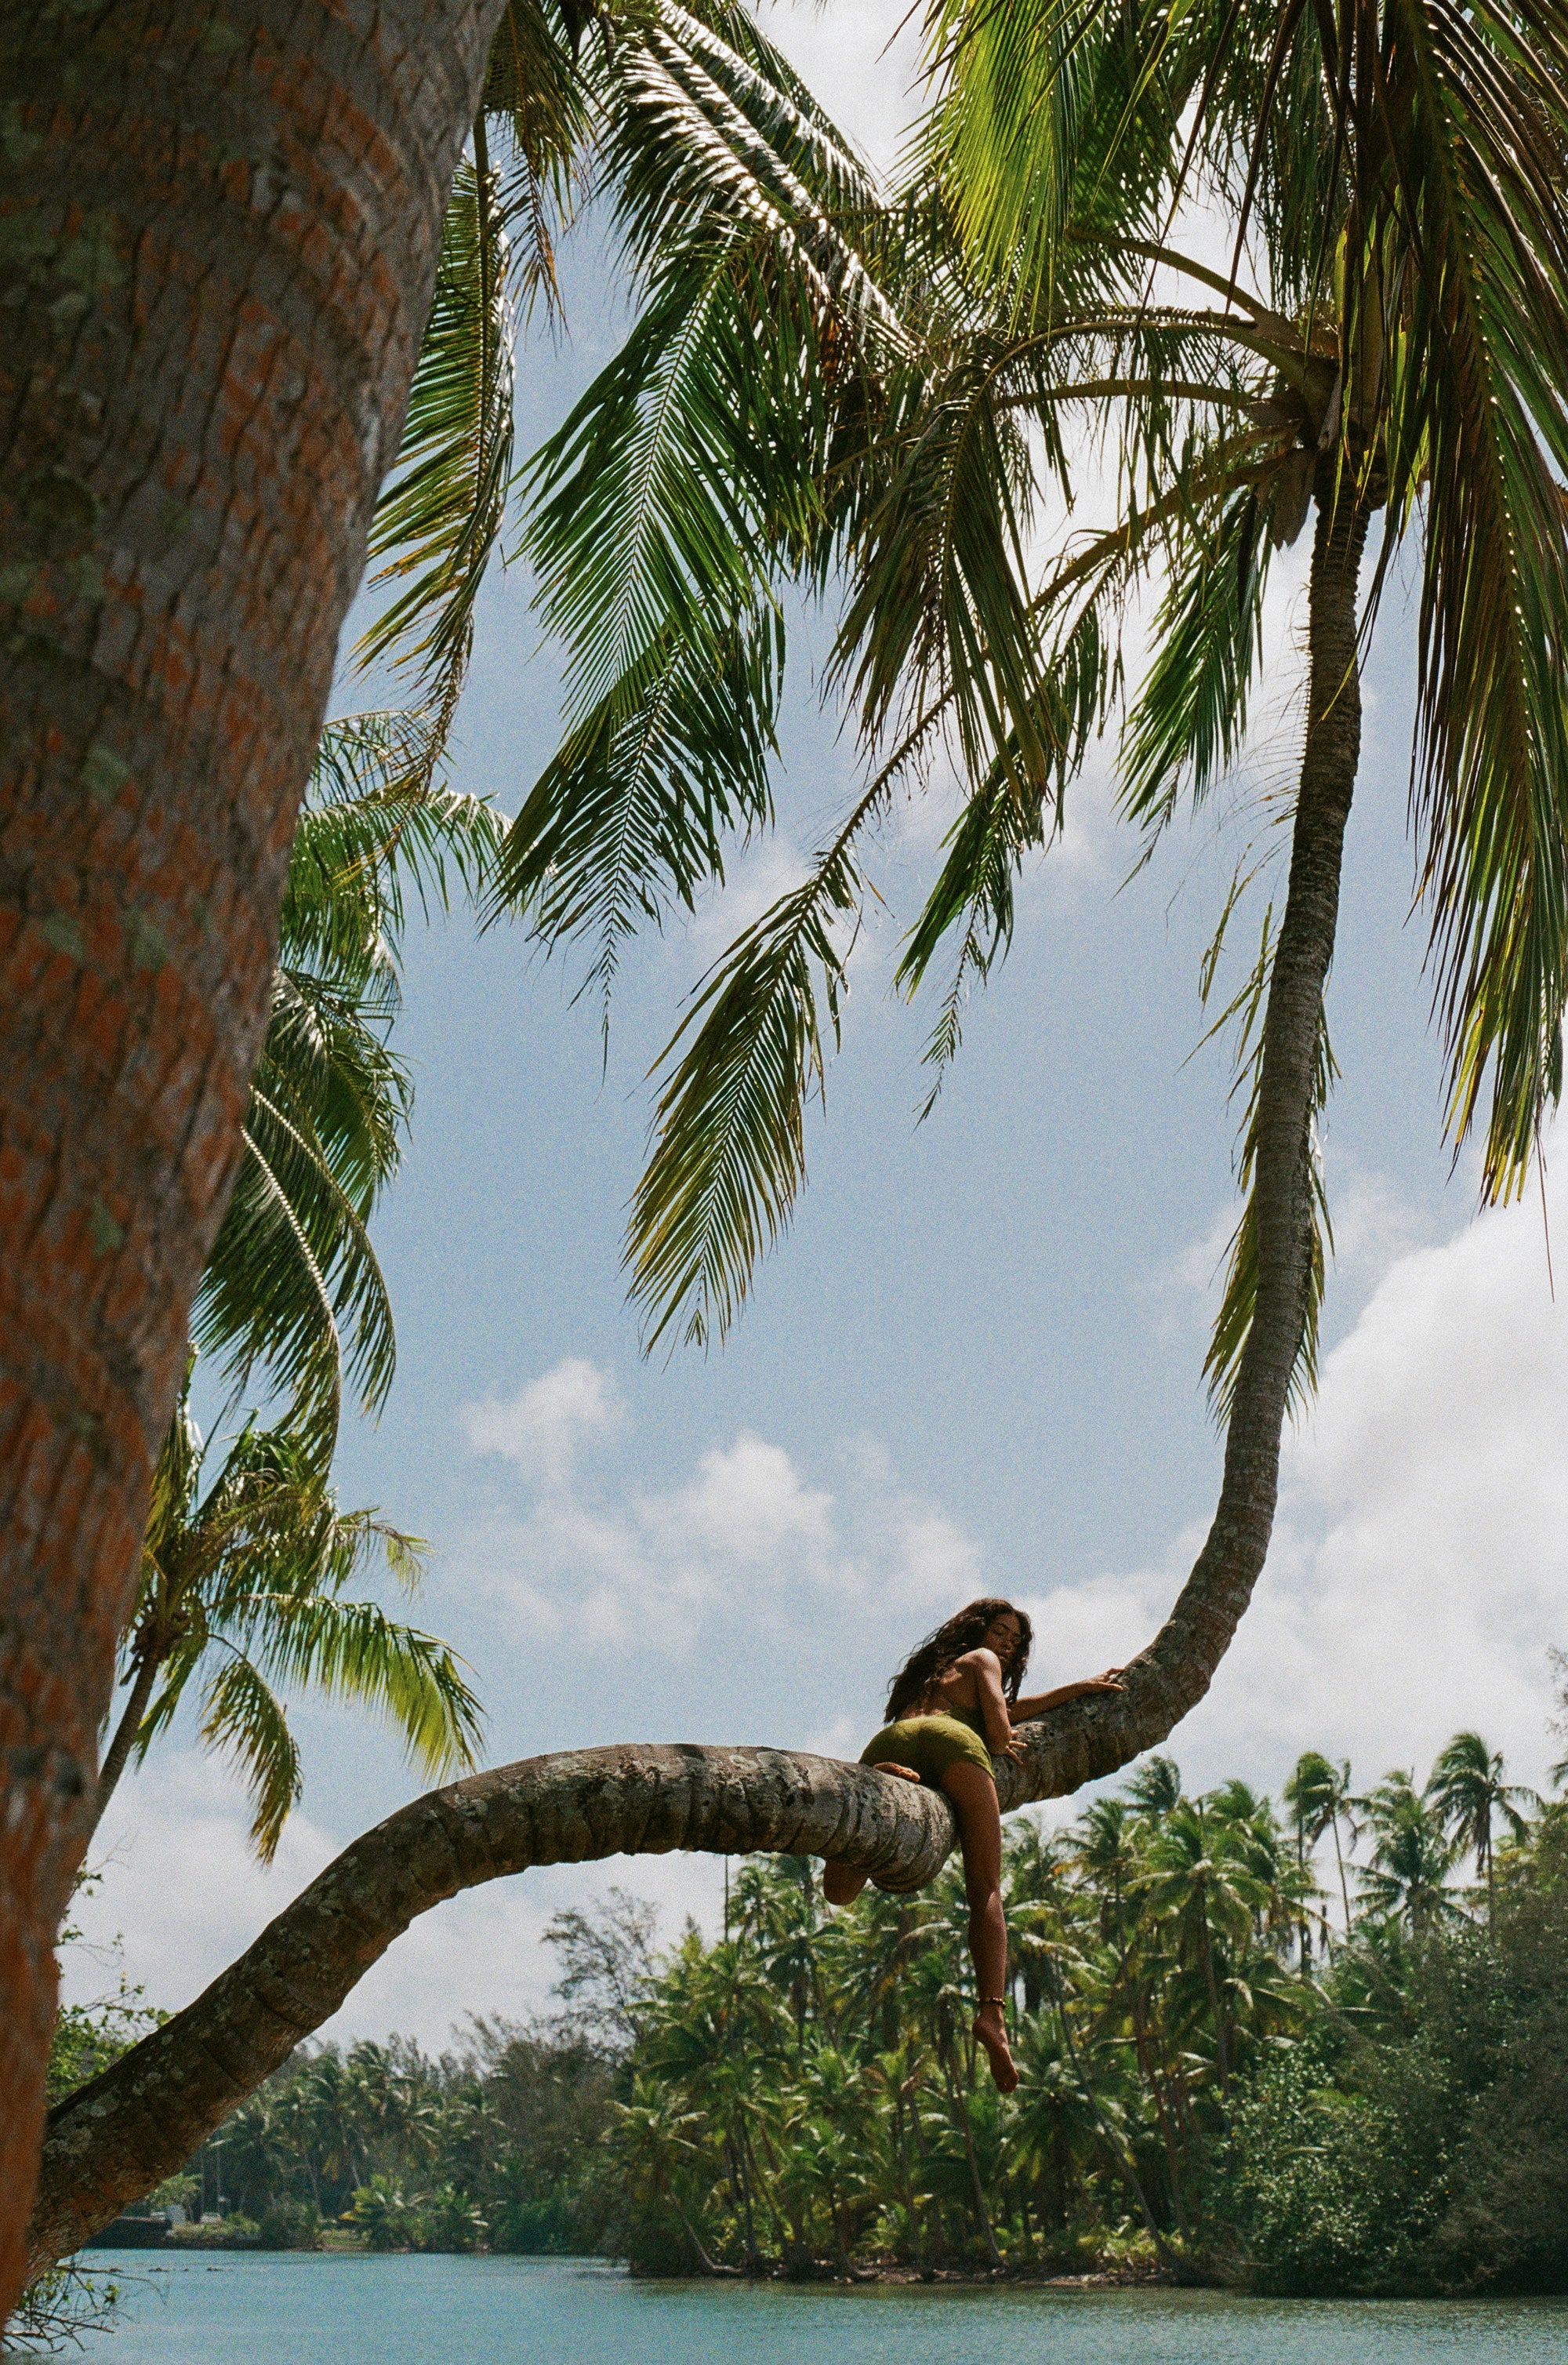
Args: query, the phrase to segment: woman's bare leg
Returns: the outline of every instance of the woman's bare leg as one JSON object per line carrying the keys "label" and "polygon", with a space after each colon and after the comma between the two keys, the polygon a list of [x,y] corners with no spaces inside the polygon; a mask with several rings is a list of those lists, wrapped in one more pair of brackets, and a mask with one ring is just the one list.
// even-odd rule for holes
{"label": "woman's bare leg", "polygon": [[1002,2002],[1006,1984],[1007,1935],[1000,1889],[1002,1833],[997,1791],[993,1778],[972,1763],[960,1762],[948,1768],[942,1783],[958,1813],[969,1912],[969,1935],[981,2003],[973,2027],[987,2053],[993,2080],[1002,2093],[1013,2092],[1019,2081],[1007,2040]]}
{"label": "woman's bare leg", "polygon": [[[823,1867],[823,1891],[825,1901],[834,1906],[847,1904],[855,1900],[867,1884],[868,1875],[834,1863],[826,1863]],[[874,1768],[879,1772],[917,1783],[921,1777],[915,1769],[892,1762],[881,1762]]]}

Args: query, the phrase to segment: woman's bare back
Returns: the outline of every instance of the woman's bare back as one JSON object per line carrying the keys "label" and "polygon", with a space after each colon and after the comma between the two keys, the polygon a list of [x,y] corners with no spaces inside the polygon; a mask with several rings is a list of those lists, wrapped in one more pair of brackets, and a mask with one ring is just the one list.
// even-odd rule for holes
{"label": "woman's bare back", "polygon": [[980,1716],[984,1705],[980,1688],[981,1661],[994,1680],[1001,1672],[995,1653],[977,1649],[965,1653],[932,1680],[915,1703],[905,1713],[913,1715],[952,1713],[956,1709],[970,1716]]}

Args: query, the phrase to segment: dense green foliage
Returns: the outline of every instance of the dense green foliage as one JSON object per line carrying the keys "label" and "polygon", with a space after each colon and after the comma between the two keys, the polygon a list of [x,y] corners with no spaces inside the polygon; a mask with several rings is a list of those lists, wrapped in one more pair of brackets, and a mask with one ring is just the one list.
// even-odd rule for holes
{"label": "dense green foliage", "polygon": [[1526,1814],[1494,1754],[1463,1734],[1443,1753],[1424,1792],[1401,1772],[1356,1797],[1346,1770],[1309,1754],[1288,1785],[1285,1817],[1238,1780],[1194,1799],[1159,1756],[1060,1831],[1022,1817],[1010,1827],[1006,1869],[1019,2093],[1002,2102],[977,2060],[958,1866],[917,1898],[866,1897],[832,1916],[808,1859],[745,1859],[734,1871],[726,1933],[711,1945],[690,1925],[668,1954],[655,1955],[652,1911],[616,1891],[599,1917],[559,1916],[562,2014],[545,2028],[474,2023],[461,2050],[433,2061],[403,2039],[300,2054],[234,2116],[224,2135],[224,2194],[274,2242],[308,2242],[335,2219],[373,2247],[613,2251],[644,2272],[852,2273],[873,2264],[1056,2272],[1119,2266],[1301,2292],[1568,2288],[1568,1808]]}

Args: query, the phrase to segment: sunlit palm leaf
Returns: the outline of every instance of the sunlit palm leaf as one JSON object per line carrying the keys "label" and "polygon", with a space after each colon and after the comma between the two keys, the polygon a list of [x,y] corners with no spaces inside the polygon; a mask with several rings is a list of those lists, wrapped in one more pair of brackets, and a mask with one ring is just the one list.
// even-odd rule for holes
{"label": "sunlit palm leaf", "polygon": [[369,545],[370,557],[386,560],[370,586],[404,585],[357,644],[361,665],[393,658],[412,674],[432,718],[431,761],[445,741],[472,648],[475,602],[505,522],[513,448],[513,375],[509,252],[500,190],[485,156],[460,165],[445,222],[434,306],[423,339],[409,400],[398,468],[378,503]]}
{"label": "sunlit palm leaf", "polygon": [[376,1709],[398,1729],[410,1763],[433,1777],[473,1765],[483,1726],[478,1701],[461,1672],[465,1664],[440,1639],[392,1620],[373,1601],[343,1601],[325,1593],[253,1596],[235,1628],[273,1682]]}
{"label": "sunlit palm leaf", "polygon": [[298,1749],[283,1708],[257,1669],[244,1657],[226,1658],[207,1687],[203,1705],[202,1739],[230,1757],[248,1790],[254,1810],[250,1837],[258,1858],[265,1865],[274,1856],[285,1821],[302,1793],[303,1782]]}
{"label": "sunlit palm leaf", "polygon": [[706,1343],[728,1328],[746,1294],[755,1265],[785,1225],[805,1171],[804,1110],[813,1082],[821,1084],[823,1068],[823,1006],[835,1041],[846,980],[846,948],[836,933],[859,905],[863,890],[852,846],[871,806],[866,799],[819,859],[807,881],[780,900],[741,936],[700,991],[689,1014],[659,1064],[666,1067],[686,1042],[659,1099],[655,1147],[636,1194],[627,1243],[633,1297],[648,1317],[650,1348],[684,1310],[687,1343]]}

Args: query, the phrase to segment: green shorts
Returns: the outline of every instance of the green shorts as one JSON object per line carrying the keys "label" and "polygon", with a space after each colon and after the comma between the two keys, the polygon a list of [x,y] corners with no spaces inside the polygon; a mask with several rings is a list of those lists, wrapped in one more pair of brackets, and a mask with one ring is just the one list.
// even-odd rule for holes
{"label": "green shorts", "polygon": [[889,1761],[914,1767],[924,1786],[938,1788],[948,1767],[959,1763],[972,1764],[995,1779],[992,1761],[985,1742],[974,1730],[957,1718],[941,1713],[903,1718],[882,1728],[863,1749],[859,1762],[869,1766]]}

